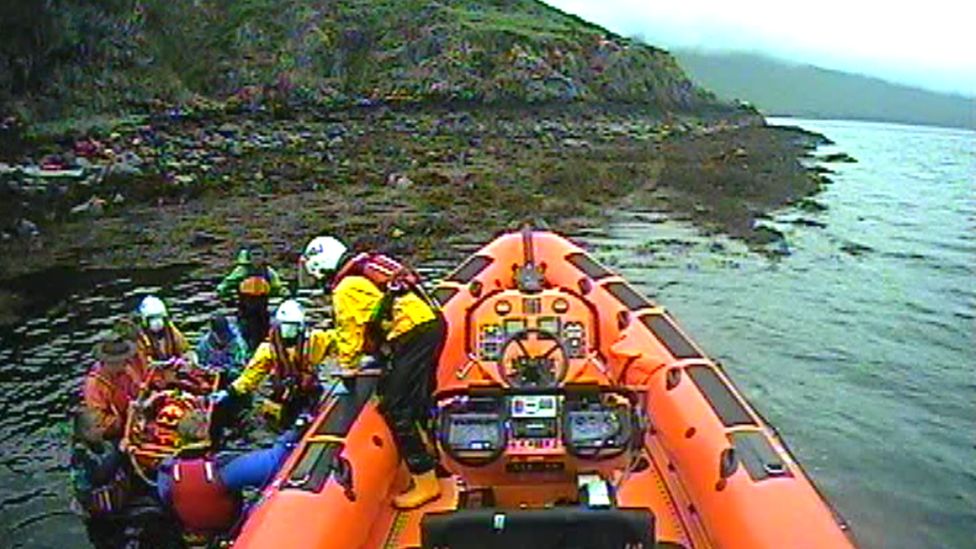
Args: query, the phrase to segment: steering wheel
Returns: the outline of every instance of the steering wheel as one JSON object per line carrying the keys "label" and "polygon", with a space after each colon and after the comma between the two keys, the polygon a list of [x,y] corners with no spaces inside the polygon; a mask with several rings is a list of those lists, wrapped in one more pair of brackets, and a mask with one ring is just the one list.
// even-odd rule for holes
{"label": "steering wheel", "polygon": [[499,375],[512,387],[552,387],[564,378],[569,366],[568,354],[562,341],[556,333],[536,328],[528,328],[509,335],[501,345],[498,363]]}

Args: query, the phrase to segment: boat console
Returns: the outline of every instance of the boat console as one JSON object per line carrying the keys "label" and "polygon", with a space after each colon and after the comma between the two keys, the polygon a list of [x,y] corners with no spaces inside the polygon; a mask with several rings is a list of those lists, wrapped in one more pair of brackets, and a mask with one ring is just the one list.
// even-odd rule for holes
{"label": "boat console", "polygon": [[584,361],[592,360],[588,351],[596,347],[596,316],[579,296],[561,289],[547,289],[534,294],[527,294],[517,290],[504,290],[487,297],[469,316],[472,325],[468,340],[469,355],[496,373],[498,381],[513,387],[553,387],[563,381],[573,366],[579,368]]}
{"label": "boat console", "polygon": [[540,457],[571,457],[579,460],[602,461],[620,456],[633,444],[638,421],[629,397],[625,393],[612,391],[575,390],[571,389],[531,393],[502,391],[494,395],[478,392],[447,398],[439,406],[438,438],[442,448],[457,463],[471,468],[490,464],[505,456],[505,470],[512,473],[560,471],[566,468],[565,460],[530,459]]}

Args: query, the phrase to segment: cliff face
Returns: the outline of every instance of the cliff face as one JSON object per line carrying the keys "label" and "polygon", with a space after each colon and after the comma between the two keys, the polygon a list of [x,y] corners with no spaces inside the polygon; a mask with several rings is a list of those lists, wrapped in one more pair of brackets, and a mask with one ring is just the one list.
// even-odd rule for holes
{"label": "cliff face", "polygon": [[0,99],[6,110],[32,120],[124,112],[157,100],[169,103],[208,99],[246,104],[260,101],[337,107],[364,101],[413,102],[448,100],[493,103],[526,103],[584,101],[633,103],[664,111],[692,111],[716,106],[714,96],[693,85],[668,52],[620,37],[534,0],[184,0],[6,0],[0,13]]}

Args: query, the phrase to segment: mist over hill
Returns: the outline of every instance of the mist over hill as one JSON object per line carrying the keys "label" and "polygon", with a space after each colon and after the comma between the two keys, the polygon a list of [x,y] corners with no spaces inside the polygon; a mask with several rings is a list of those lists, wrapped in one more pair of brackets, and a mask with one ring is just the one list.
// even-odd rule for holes
{"label": "mist over hill", "polygon": [[805,65],[793,64],[757,54],[741,53],[710,53],[677,49],[674,54],[693,80],[725,99],[737,99],[750,102],[767,115],[786,115],[802,117],[867,120],[950,127],[976,128],[976,98],[935,92],[891,83],[875,78]]}

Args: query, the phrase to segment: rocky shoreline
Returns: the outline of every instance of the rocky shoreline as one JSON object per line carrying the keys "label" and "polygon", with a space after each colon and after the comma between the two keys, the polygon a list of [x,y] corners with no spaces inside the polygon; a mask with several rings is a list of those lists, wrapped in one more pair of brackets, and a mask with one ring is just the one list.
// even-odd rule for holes
{"label": "rocky shoreline", "polygon": [[[825,182],[823,174],[804,168],[798,160],[826,139],[797,129],[770,127],[753,114],[711,120],[698,116],[664,115],[634,106],[562,106],[546,107],[376,108],[305,114],[280,121],[267,116],[181,116],[177,113],[126,121],[111,127],[35,140],[20,155],[5,157],[0,179],[4,225],[0,253],[0,300],[6,301],[4,322],[12,322],[27,296],[17,296],[10,281],[58,266],[131,269],[193,263],[204,276],[222,272],[239,244],[259,241],[271,251],[276,262],[291,267],[308,235],[333,231],[350,239],[367,237],[376,245],[391,247],[417,263],[458,239],[475,240],[531,218],[561,231],[600,223],[615,208],[654,207],[762,247],[776,237],[755,224],[765,212],[814,194]],[[82,170],[59,177],[32,176],[24,168],[46,164],[49,168]]]}

